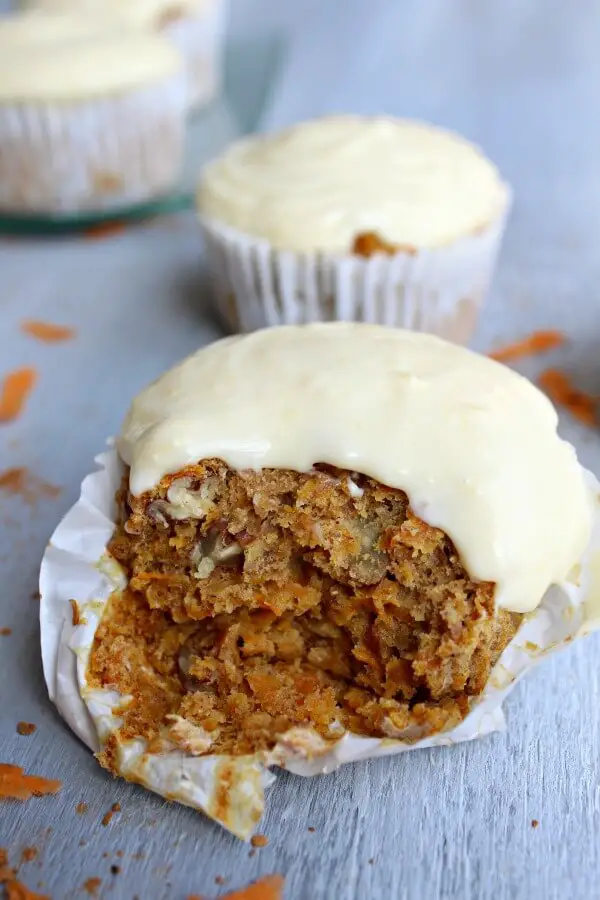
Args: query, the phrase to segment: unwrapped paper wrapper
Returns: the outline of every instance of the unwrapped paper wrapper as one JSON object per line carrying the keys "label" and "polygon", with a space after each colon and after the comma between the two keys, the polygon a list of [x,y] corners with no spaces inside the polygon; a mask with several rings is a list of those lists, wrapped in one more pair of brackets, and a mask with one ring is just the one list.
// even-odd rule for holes
{"label": "unwrapped paper wrapper", "polygon": [[202,216],[200,220],[213,282],[213,294],[217,313],[231,330],[245,332],[276,325],[292,325],[323,321],[358,321],[433,333],[459,344],[467,344],[474,329],[493,274],[511,204],[511,194],[507,186],[506,204],[502,213],[486,227],[447,246],[431,249],[399,251],[393,254],[378,253],[368,258],[356,254],[301,253],[279,250],[266,241]]}
{"label": "unwrapped paper wrapper", "polygon": [[[455,729],[422,739],[413,733],[409,739],[361,737],[347,733],[333,746],[308,729],[295,728],[284,735],[269,754],[249,756],[191,755],[176,748],[160,754],[147,754],[142,739],[121,745],[119,763],[123,775],[162,795],[202,811],[239,837],[247,840],[263,813],[265,788],[275,779],[268,767],[279,766],[298,775],[309,776],[332,772],[342,764],[426,747],[447,746],[481,737],[506,727],[501,703],[517,681],[544,657],[599,626],[596,572],[600,573],[600,486],[592,474],[586,472],[594,507],[594,524],[590,543],[581,562],[566,582],[547,591],[540,606],[526,617],[517,634],[500,657],[481,696],[475,699],[467,717]],[[85,673],[96,629],[110,594],[126,584],[122,568],[106,554],[106,546],[114,530],[117,514],[115,495],[124,475],[124,466],[113,448],[95,459],[101,469],[84,479],[80,498],[57,527],[45,552],[40,575],[41,610],[40,614],[43,667],[49,695],[70,727],[90,749],[97,753],[110,733],[120,724],[113,712],[125,699],[113,691],[89,689]],[[77,601],[81,624],[74,626],[70,600]]]}

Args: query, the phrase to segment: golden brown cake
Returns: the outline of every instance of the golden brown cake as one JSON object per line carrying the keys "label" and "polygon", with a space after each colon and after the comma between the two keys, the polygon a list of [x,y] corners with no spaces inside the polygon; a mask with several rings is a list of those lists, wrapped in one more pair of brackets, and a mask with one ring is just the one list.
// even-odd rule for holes
{"label": "golden brown cake", "polygon": [[[119,521],[108,550],[125,572],[125,589],[113,593],[96,633],[87,673],[88,689],[113,690],[126,699],[118,713],[121,722],[104,743],[101,762],[119,772],[119,747],[143,738],[150,754],[174,746],[194,756],[267,752],[296,729],[333,743],[345,733],[413,741],[457,726],[484,690],[495,663],[528,612],[536,608],[548,587],[566,576],[588,541],[590,514],[586,489],[573,449],[557,437],[554,408],[529,382],[498,364],[432,337],[376,327],[340,324],[269,330],[219,342],[191,357],[146,389],[133,403],[118,444],[126,469],[118,499]],[[562,511],[564,527],[559,531],[551,525],[556,508]]]}
{"label": "golden brown cake", "polygon": [[246,753],[273,748],[279,737],[295,725],[312,728],[326,739],[338,739],[342,730],[372,736],[423,736],[458,723],[468,711],[470,698],[480,693],[499,654],[515,632],[522,616],[502,610],[494,615],[493,584],[470,579],[449,537],[412,514],[406,493],[348,471],[320,465],[306,475],[289,470],[236,471],[214,458],[165,478],[154,490],[135,498],[125,488],[120,498],[122,521],[108,549],[128,573],[129,589],[114,598],[97,635],[91,665],[92,685],[112,684],[122,694],[139,696],[139,702],[124,711],[124,728],[152,740],[172,716],[175,743],[187,741],[186,724],[198,726],[210,736],[209,752]]}

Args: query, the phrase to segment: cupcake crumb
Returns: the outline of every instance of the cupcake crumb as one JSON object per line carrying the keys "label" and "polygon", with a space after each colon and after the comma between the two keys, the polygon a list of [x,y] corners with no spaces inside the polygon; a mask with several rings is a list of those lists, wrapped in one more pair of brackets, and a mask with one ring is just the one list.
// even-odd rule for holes
{"label": "cupcake crumb", "polygon": [[115,814],[120,812],[121,808],[120,803],[116,802],[112,804],[112,805],[109,811],[106,812],[102,819],[102,825],[106,827],[109,825],[112,819]]}
{"label": "cupcake crumb", "polygon": [[268,836],[261,834],[257,834],[251,837],[251,842],[252,846],[256,848],[261,848],[267,846],[269,842]]}
{"label": "cupcake crumb", "polygon": [[28,723],[23,721],[17,722],[16,730],[19,735],[24,736],[28,736],[32,734],[36,731],[36,725],[32,723]]}
{"label": "cupcake crumb", "polygon": [[531,822],[531,827],[535,829],[536,828],[539,826],[539,821],[536,819],[532,819]]}
{"label": "cupcake crumb", "polygon": [[83,889],[92,897],[96,897],[99,889],[101,885],[102,881],[99,877],[90,877],[85,881],[83,885]]}

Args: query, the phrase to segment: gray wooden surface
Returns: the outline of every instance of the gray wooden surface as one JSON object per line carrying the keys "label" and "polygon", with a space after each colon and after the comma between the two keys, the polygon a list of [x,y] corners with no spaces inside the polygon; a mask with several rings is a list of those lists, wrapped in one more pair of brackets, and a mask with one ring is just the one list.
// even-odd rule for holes
{"label": "gray wooden surface", "polygon": [[[39,845],[40,859],[21,868],[22,879],[58,900],[86,895],[81,886],[90,877],[102,878],[98,897],[183,900],[192,893],[214,898],[269,871],[287,876],[286,900],[515,900],[600,898],[599,639],[593,636],[539,669],[515,691],[508,704],[509,732],[471,745],[417,753],[349,767],[332,776],[308,780],[282,775],[270,791],[263,827],[271,843],[255,853],[198,815],[108,777],[62,723],[45,697],[38,652],[36,585],[38,562],[53,526],[70,505],[105,436],[116,431],[131,394],[172,362],[219,333],[206,310],[199,239],[192,217],[181,216],[99,241],[0,241],[0,365],[2,372],[27,363],[38,366],[41,379],[20,421],[0,428],[0,469],[26,464],[63,489],[59,497],[30,506],[0,491],[0,626],[13,628],[12,636],[0,638],[0,759],[65,782],[59,796],[0,806],[0,843],[15,861],[24,845]],[[482,143],[515,187],[517,201],[495,287],[478,332],[476,345],[483,350],[544,325],[565,329],[571,339],[564,350],[521,366],[532,377],[543,365],[560,364],[584,387],[600,394],[600,129],[597,110],[600,97],[600,3],[593,0],[325,0],[294,4],[245,0],[235,6],[233,27],[241,31],[276,25],[287,30],[290,42],[284,71],[263,123],[267,127],[328,110],[384,111],[420,116],[453,126]],[[46,347],[20,335],[18,325],[27,316],[74,325],[77,340]],[[600,470],[600,437],[564,416],[561,430],[577,444],[583,463]],[[23,738],[14,731],[19,719],[37,724],[36,734]],[[100,818],[117,799],[123,809],[106,828]],[[90,805],[85,816],[74,812],[80,800]]]}

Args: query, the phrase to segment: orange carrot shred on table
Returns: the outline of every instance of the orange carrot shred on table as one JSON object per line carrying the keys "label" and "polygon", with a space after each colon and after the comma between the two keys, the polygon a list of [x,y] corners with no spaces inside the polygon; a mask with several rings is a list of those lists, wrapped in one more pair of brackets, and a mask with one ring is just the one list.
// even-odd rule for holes
{"label": "orange carrot shred on table", "polygon": [[62,782],[32,775],[26,775],[21,767],[13,765],[0,763],[0,799],[28,800],[32,795],[41,796],[47,794],[55,794],[62,788]]}
{"label": "orange carrot shred on table", "polygon": [[596,398],[576,388],[564,373],[554,369],[548,369],[540,375],[538,381],[540,386],[554,403],[564,407],[577,419],[587,425],[594,426],[596,422]]}
{"label": "orange carrot shred on table", "polygon": [[221,900],[282,900],[283,896],[283,887],[286,880],[280,875],[269,875],[257,881],[242,889],[234,891],[225,895]]}
{"label": "orange carrot shred on table", "polygon": [[75,330],[68,326],[57,325],[39,320],[26,320],[21,323],[21,331],[30,336],[45,343],[56,343],[72,339],[75,335]]}
{"label": "orange carrot shred on table", "polygon": [[500,362],[506,362],[515,360],[525,356],[533,355],[545,352],[558,347],[564,344],[565,338],[564,334],[555,330],[541,330],[535,332],[523,339],[507,345],[489,353],[489,357]]}
{"label": "orange carrot shred on table", "polygon": [[84,235],[85,239],[102,239],[120,233],[128,228],[128,223],[118,222],[107,222],[92,226],[85,230]]}
{"label": "orange carrot shred on table", "polygon": [[30,366],[10,372],[6,375],[0,389],[0,422],[11,422],[19,416],[30,393],[37,381],[37,371]]}
{"label": "orange carrot shred on table", "polygon": [[10,880],[5,885],[5,900],[51,900],[47,895],[42,895],[29,890],[23,883],[17,880]]}

